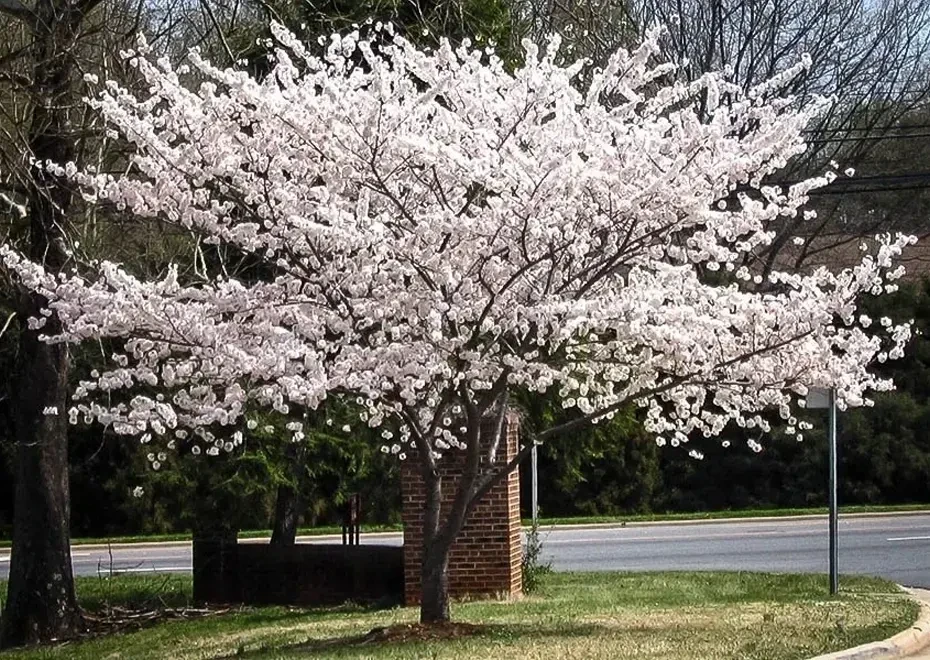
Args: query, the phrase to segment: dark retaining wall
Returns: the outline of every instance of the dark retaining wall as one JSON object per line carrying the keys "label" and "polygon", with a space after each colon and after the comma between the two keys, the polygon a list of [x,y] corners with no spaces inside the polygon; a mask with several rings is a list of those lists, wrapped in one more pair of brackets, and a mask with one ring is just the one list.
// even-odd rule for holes
{"label": "dark retaining wall", "polygon": [[287,547],[274,547],[264,543],[234,543],[227,537],[195,538],[193,549],[194,597],[199,602],[296,605],[333,605],[349,601],[372,604],[389,605],[402,602],[404,585],[403,547],[364,545],[298,544]]}

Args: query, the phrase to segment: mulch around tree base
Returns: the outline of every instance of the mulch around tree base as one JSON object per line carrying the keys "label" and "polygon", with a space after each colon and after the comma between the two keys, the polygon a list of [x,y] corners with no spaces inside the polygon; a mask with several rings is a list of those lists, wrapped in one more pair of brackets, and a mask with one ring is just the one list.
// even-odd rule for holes
{"label": "mulch around tree base", "polygon": [[447,640],[473,636],[487,631],[491,626],[452,622],[443,622],[430,624],[415,623],[411,624],[398,624],[387,627],[373,629],[366,635],[358,639],[358,643],[366,644],[371,643],[380,643]]}
{"label": "mulch around tree base", "polygon": [[419,623],[403,624],[375,628],[363,635],[310,641],[291,648],[317,652],[328,649],[366,645],[446,640],[470,637],[484,633],[492,629],[494,625],[481,625],[453,622],[424,624]]}

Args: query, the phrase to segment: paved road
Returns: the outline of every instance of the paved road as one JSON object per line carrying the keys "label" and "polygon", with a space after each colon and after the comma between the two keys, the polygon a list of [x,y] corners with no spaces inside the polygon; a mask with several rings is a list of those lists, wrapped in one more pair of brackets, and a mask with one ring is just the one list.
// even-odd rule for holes
{"label": "paved road", "polygon": [[[712,524],[643,526],[599,530],[553,531],[544,542],[544,554],[558,570],[742,570],[796,572],[826,572],[828,564],[828,539],[826,518],[815,519],[716,523]],[[879,575],[909,586],[930,587],[930,514],[884,517],[841,517],[839,531],[839,572]]]}
{"label": "paved road", "polygon": [[[630,525],[622,528],[557,528],[544,532],[544,557],[551,560],[556,570],[745,570],[799,572],[827,572],[827,523],[825,518],[760,521],[736,521],[723,523]],[[840,573],[862,573],[883,576],[903,584],[930,588],[930,513],[881,517],[847,517],[840,520]],[[112,559],[106,549],[76,546],[73,550],[74,569],[78,575],[92,575],[110,570],[133,571],[186,572],[190,570],[190,544],[153,544],[113,547]],[[400,534],[387,535],[363,535],[362,542],[399,545],[402,541]],[[0,578],[6,577],[9,564],[9,551],[0,550]],[[335,539],[313,538],[302,542],[339,542]]]}

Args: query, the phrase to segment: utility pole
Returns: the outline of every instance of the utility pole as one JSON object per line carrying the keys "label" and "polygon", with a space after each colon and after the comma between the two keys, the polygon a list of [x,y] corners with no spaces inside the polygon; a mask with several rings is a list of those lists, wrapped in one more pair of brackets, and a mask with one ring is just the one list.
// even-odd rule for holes
{"label": "utility pole", "polygon": [[829,559],[830,593],[835,595],[838,591],[838,503],[837,490],[837,419],[835,390],[831,388],[829,394],[829,420],[828,424],[829,462]]}
{"label": "utility pole", "polygon": [[538,522],[538,462],[537,451],[538,445],[534,442],[531,451],[531,515],[534,528]]}

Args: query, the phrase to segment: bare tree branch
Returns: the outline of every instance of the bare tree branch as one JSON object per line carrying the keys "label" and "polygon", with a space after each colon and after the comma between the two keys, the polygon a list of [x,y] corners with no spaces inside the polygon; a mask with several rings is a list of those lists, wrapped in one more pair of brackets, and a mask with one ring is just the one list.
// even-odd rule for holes
{"label": "bare tree branch", "polygon": [[0,13],[6,14],[20,20],[32,19],[35,15],[33,11],[21,2],[18,0],[0,0]]}

